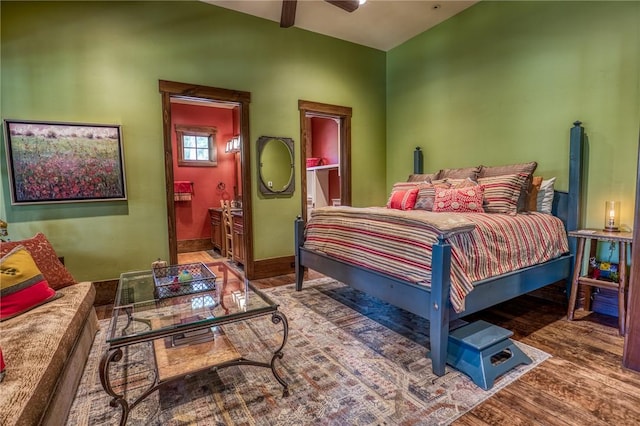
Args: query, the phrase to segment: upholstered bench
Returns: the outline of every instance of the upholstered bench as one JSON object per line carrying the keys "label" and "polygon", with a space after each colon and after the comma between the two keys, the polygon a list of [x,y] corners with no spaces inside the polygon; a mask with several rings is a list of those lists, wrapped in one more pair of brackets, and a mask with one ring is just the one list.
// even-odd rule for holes
{"label": "upholstered bench", "polygon": [[6,425],[64,424],[78,385],[92,344],[98,328],[98,323],[93,304],[95,290],[91,282],[83,282],[58,290],[62,297],[0,324],[0,343],[6,363],[6,376],[0,384],[0,417]]}
{"label": "upholstered bench", "polygon": [[[64,425],[96,333],[98,329],[98,322],[93,305],[96,293],[92,282],[73,283],[68,281],[70,276],[59,282],[63,274],[47,276],[46,269],[58,268],[59,272],[66,272],[59,269],[62,265],[46,266],[41,252],[37,251],[49,242],[41,235],[25,241],[25,246],[32,251],[42,273],[48,281],[59,284],[55,290],[56,295],[45,302],[14,316],[7,317],[0,322],[0,344],[6,365],[6,375],[0,383],[0,422],[3,426],[22,425]],[[20,242],[2,243],[0,250],[3,254]],[[6,303],[0,300],[0,310],[5,309]],[[55,257],[55,253],[51,249],[48,258]],[[6,291],[6,282],[1,285]]]}

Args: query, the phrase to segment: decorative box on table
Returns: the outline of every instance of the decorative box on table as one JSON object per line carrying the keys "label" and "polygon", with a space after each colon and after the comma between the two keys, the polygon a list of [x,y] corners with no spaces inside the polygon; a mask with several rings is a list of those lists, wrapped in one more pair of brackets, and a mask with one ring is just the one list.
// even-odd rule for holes
{"label": "decorative box on table", "polygon": [[212,291],[216,292],[216,277],[204,263],[193,263],[191,264],[171,265],[163,267],[155,267],[152,269],[155,286],[154,294],[157,299],[160,299],[203,292]]}

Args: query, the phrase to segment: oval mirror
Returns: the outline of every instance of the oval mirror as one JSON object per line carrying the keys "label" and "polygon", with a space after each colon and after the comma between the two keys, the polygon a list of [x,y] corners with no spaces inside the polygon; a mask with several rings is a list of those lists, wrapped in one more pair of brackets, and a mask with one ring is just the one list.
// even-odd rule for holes
{"label": "oval mirror", "polygon": [[261,136],[258,140],[258,148],[259,186],[260,190],[263,195],[291,195],[294,191],[294,164],[293,139],[289,138],[279,137]]}

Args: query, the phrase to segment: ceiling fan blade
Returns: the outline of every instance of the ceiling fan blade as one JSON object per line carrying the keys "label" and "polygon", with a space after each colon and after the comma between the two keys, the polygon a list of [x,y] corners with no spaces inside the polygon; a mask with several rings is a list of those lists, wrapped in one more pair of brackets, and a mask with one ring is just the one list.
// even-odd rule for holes
{"label": "ceiling fan blade", "polygon": [[288,28],[294,25],[295,19],[297,3],[297,0],[283,0],[282,5],[282,9],[280,23],[280,27],[284,28]]}
{"label": "ceiling fan blade", "polygon": [[352,12],[359,8],[359,4],[360,6],[359,0],[324,0],[331,4],[340,8],[348,12]]}

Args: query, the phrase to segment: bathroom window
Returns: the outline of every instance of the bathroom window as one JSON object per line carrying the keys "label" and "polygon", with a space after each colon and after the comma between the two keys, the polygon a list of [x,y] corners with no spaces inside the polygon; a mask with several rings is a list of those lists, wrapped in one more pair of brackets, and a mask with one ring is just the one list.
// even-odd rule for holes
{"label": "bathroom window", "polygon": [[195,126],[175,125],[177,138],[178,166],[196,166],[213,167],[217,166],[216,127]]}

